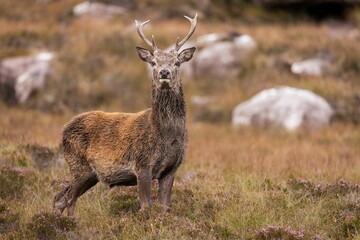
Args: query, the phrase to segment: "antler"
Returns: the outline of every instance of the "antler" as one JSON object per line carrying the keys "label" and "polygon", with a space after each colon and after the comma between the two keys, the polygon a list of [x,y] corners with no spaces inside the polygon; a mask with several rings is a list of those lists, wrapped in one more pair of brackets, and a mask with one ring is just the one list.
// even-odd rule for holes
{"label": "antler", "polygon": [[185,38],[180,42],[179,43],[179,38],[178,36],[177,41],[175,46],[175,50],[178,51],[185,43],[191,36],[194,32],[196,27],[197,21],[197,12],[195,16],[192,20],[190,17],[186,16],[183,16],[190,21],[191,25],[190,31],[189,32]]}
{"label": "antler", "polygon": [[135,20],[137,31],[139,35],[143,40],[146,44],[153,48],[154,51],[158,49],[158,47],[157,47],[154,39],[154,35],[152,35],[152,41],[148,40],[145,36],[142,29],[144,25],[145,25],[149,22],[151,21],[149,20],[148,20],[142,23],[140,23],[136,20]]}

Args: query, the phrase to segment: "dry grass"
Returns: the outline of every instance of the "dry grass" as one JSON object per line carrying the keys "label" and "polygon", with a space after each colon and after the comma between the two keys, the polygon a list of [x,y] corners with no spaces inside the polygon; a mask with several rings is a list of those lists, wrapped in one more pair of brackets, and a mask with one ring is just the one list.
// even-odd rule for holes
{"label": "dry grass", "polygon": [[[57,232],[57,237],[88,239],[92,237],[116,239],[171,239],[176,238],[225,239],[229,238],[252,239],[258,237],[255,232],[268,225],[283,226],[282,232],[287,227],[305,233],[306,239],[319,234],[323,239],[354,238],[360,226],[357,218],[359,209],[359,191],[347,188],[341,195],[324,192],[313,196],[311,188],[298,188],[298,178],[309,179],[314,183],[337,184],[342,178],[354,185],[358,182],[360,169],[360,151],[357,147],[360,142],[359,127],[338,124],[311,133],[303,132],[290,134],[273,130],[265,131],[242,129],[236,131],[225,124],[217,126],[189,122],[190,140],[185,163],[178,172],[174,188],[171,213],[167,214],[162,213],[156,202],[149,220],[137,212],[137,192],[135,187],[120,187],[109,191],[106,186],[99,184],[83,196],[78,202],[76,226],[73,230]],[[5,206],[11,210],[12,214],[21,213],[19,230],[15,233],[11,230],[2,236],[19,239],[39,233],[29,232],[29,225],[34,232],[34,220],[45,214],[49,219],[44,222],[56,221],[44,213],[51,212],[52,199],[68,175],[66,167],[57,166],[53,161],[51,169],[43,170],[37,168],[33,158],[24,144],[35,143],[51,147],[58,145],[60,127],[70,116],[63,117],[47,116],[37,112],[30,112],[4,108],[10,114],[0,121],[3,126],[0,157],[5,165],[25,166],[31,171],[31,175],[25,175],[26,184],[14,190],[23,192],[21,196],[14,196],[11,206],[5,198]],[[56,232],[57,223],[45,225],[47,235]],[[22,119],[22,124],[10,124],[16,115],[16,119]],[[156,197],[156,183],[154,182],[153,197]],[[20,185],[24,182],[14,182]]]}
{"label": "dry grass", "polygon": [[[258,43],[259,49],[238,78],[211,82],[206,79],[187,80],[185,90],[188,107],[189,146],[185,163],[176,175],[171,213],[162,213],[156,201],[149,219],[138,212],[137,191],[135,187],[109,189],[101,184],[88,191],[78,202],[76,220],[55,217],[51,214],[53,197],[69,177],[67,167],[56,160],[62,126],[78,112],[93,109],[136,112],[149,106],[150,83],[145,66],[136,55],[135,46],[140,43],[133,26],[133,19],[156,18],[146,31],[155,33],[158,44],[164,47],[172,43],[180,35],[188,30],[188,23],[182,19],[164,20],[161,13],[147,12],[141,8],[152,4],[141,0],[140,11],[108,21],[96,21],[86,18],[76,19],[70,15],[71,6],[80,1],[66,0],[43,4],[25,0],[13,5],[11,1],[1,1],[0,13],[0,58],[28,53],[44,48],[57,52],[48,88],[25,106],[7,106],[5,102],[0,101],[0,239],[11,239],[263,239],[360,239],[360,194],[358,185],[360,177],[360,136],[358,95],[360,91],[358,77],[360,70],[359,44],[355,41],[331,39],[323,25],[311,22],[272,24],[260,23],[249,25],[233,20],[231,24],[201,19],[196,36],[214,31],[236,30],[252,35]],[[286,85],[309,89],[325,97],[338,111],[337,118],[330,126],[311,132],[288,133],[274,129],[233,129],[229,123],[229,117],[234,106],[263,89],[279,85]],[[290,62],[318,55],[329,52],[334,70],[326,77],[300,77],[292,75],[287,68]],[[214,97],[214,109],[221,112],[222,120],[217,123],[201,123],[193,120],[197,110],[189,103],[193,95],[209,95]],[[263,14],[251,8],[247,14]],[[152,197],[156,198],[156,183],[154,182]],[[356,22],[358,13],[352,12],[352,18]]]}

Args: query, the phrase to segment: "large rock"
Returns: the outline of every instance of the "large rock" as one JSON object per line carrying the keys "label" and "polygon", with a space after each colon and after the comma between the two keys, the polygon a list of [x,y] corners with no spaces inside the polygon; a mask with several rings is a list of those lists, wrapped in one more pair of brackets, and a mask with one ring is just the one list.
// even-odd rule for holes
{"label": "large rock", "polygon": [[8,58],[1,61],[0,66],[0,94],[6,101],[10,102],[25,103],[29,97],[32,92],[43,89],[45,82],[45,75],[49,72],[50,68],[49,64],[53,57],[53,53],[47,52],[42,52],[38,54],[33,56],[17,57]]}
{"label": "large rock", "polygon": [[327,74],[329,73],[331,69],[331,65],[329,60],[325,59],[317,58],[311,58],[313,59],[302,60],[304,61],[294,62],[291,66],[291,72],[298,75],[318,76],[322,76]]}
{"label": "large rock", "polygon": [[123,7],[115,5],[87,1],[82,3],[78,4],[73,8],[73,12],[75,16],[89,16],[95,18],[109,19],[119,14],[127,13],[127,9]]}
{"label": "large rock", "polygon": [[332,107],[328,104],[326,100],[310,91],[306,90],[288,87],[280,87],[264,90],[262,91],[246,102],[240,104],[233,110],[232,119],[232,125],[237,126],[274,127],[284,128],[290,132],[299,128],[314,129],[328,124],[333,113]]}
{"label": "large rock", "polygon": [[[227,33],[214,33],[198,37],[194,42],[189,41],[181,48],[183,49],[195,46],[197,49],[191,62],[182,65],[181,70],[182,75],[191,78],[207,78],[220,80],[232,78],[236,77],[240,72],[245,63],[250,57],[256,48],[256,43],[251,36],[234,32],[229,32]],[[170,46],[167,50],[174,48],[174,46]]]}

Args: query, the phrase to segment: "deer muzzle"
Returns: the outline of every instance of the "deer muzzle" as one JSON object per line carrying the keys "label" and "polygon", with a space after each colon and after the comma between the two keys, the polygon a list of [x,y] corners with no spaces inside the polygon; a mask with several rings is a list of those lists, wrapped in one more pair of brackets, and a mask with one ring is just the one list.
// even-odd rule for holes
{"label": "deer muzzle", "polygon": [[169,84],[170,83],[170,79],[166,78],[167,79],[161,78],[163,79],[159,79],[159,82],[162,84]]}
{"label": "deer muzzle", "polygon": [[162,86],[169,86],[171,77],[171,74],[169,70],[167,69],[162,69],[159,73],[159,82],[160,82]]}

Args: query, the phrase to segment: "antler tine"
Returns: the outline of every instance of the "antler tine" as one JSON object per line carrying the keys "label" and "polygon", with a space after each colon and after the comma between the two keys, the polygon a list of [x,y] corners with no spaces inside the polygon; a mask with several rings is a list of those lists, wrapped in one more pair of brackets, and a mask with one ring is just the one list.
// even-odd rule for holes
{"label": "antler tine", "polygon": [[190,17],[186,16],[183,16],[190,21],[191,25],[190,31],[189,32],[185,38],[180,42],[179,43],[179,38],[178,36],[177,41],[175,46],[175,50],[178,51],[192,35],[194,32],[196,27],[197,21],[197,12],[195,16],[192,20]]}
{"label": "antler tine", "polygon": [[153,34],[152,37],[152,41],[148,40],[144,34],[142,29],[144,25],[145,25],[151,21],[149,20],[148,20],[142,23],[140,23],[136,20],[135,20],[137,31],[139,35],[146,44],[153,48],[154,51],[158,49],[155,42]]}

